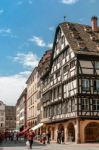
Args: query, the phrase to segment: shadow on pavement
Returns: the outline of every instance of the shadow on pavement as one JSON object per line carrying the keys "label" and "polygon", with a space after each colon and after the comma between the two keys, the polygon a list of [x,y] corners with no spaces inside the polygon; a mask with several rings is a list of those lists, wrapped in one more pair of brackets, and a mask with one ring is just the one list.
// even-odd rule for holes
{"label": "shadow on pavement", "polygon": [[[12,141],[6,141],[8,142],[3,141],[5,142],[1,143],[0,144],[0,150],[3,150],[1,148],[6,147],[22,147],[26,146],[26,141],[17,141],[16,143]],[[37,142],[35,142],[34,141],[33,146],[47,146],[42,144],[41,144]]]}

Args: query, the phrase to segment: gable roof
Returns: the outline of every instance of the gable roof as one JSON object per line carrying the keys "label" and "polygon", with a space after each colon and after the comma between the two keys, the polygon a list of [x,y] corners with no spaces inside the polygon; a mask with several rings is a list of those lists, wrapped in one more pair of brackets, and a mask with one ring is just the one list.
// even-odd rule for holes
{"label": "gable roof", "polygon": [[[85,25],[74,23],[66,22],[64,22],[60,24],[59,25],[56,30],[56,33],[55,38],[57,34],[57,32],[59,29],[60,27],[64,33],[67,40],[69,44],[73,51],[77,54],[95,55],[99,55],[99,32],[96,32],[92,31],[92,30],[91,26]],[[54,46],[55,44],[55,39],[54,41]],[[53,48],[54,50],[54,47]]]}
{"label": "gable roof", "polygon": [[39,62],[38,67],[38,71],[42,79],[46,74],[48,74],[49,73],[51,60],[52,50],[49,50],[45,51],[45,52],[42,57],[40,61]]}

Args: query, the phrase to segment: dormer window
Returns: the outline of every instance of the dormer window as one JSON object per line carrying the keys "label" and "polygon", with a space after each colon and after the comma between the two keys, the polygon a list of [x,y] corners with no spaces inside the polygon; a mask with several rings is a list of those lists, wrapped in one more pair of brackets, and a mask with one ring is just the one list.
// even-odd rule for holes
{"label": "dormer window", "polygon": [[61,31],[59,31],[57,37],[58,40],[60,40],[61,36]]}
{"label": "dormer window", "polygon": [[80,49],[84,49],[86,47],[83,41],[79,41],[81,42],[78,42],[78,46]]}
{"label": "dormer window", "polygon": [[72,31],[71,33],[72,37],[76,39],[80,39],[79,33],[76,31]]}
{"label": "dormer window", "polygon": [[96,36],[94,35],[90,35],[90,39],[93,41],[97,41],[98,40]]}
{"label": "dormer window", "polygon": [[63,35],[61,38],[61,44],[64,44],[65,46],[65,37]]}
{"label": "dormer window", "polygon": [[91,28],[87,27],[84,27],[84,30],[87,32],[92,32]]}
{"label": "dormer window", "polygon": [[69,24],[67,24],[67,28],[70,30],[76,31],[76,30],[73,25]]}

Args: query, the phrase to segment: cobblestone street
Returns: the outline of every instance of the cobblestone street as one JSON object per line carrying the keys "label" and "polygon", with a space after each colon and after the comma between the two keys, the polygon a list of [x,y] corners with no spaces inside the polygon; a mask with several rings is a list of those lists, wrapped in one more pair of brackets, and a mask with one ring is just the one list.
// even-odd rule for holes
{"label": "cobblestone street", "polygon": [[[72,143],[62,144],[55,144],[43,145],[35,142],[33,145],[33,148],[31,149],[38,150],[98,150],[99,148],[99,144],[76,144]],[[1,145],[0,146],[0,150],[22,150],[22,149],[24,150],[29,149],[25,146],[25,142],[22,141],[15,144],[16,143],[10,143],[8,142]]]}

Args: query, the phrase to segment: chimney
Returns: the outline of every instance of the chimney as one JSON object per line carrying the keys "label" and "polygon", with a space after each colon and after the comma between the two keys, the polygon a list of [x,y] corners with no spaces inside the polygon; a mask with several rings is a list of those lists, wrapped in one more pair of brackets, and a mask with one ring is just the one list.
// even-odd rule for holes
{"label": "chimney", "polygon": [[91,19],[92,23],[92,31],[96,31],[94,32],[98,31],[98,27],[97,24],[98,18],[95,16],[94,15]]}

